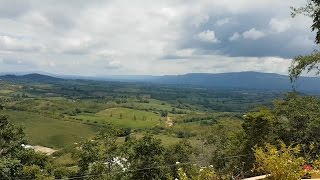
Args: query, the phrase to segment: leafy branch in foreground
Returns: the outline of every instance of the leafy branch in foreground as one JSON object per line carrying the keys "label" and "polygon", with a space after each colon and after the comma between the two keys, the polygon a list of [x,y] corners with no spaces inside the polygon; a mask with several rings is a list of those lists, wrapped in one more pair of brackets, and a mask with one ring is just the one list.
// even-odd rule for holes
{"label": "leafy branch in foreground", "polygon": [[[319,75],[320,71],[319,66],[320,58],[319,60],[320,55],[318,51],[316,51],[308,55],[302,56],[302,55],[295,57],[289,69],[289,73],[291,82],[294,83],[304,70],[307,70],[308,73],[313,70],[317,71],[316,72],[316,75]],[[291,14],[293,18],[297,15],[301,14],[309,17],[313,20],[313,24],[311,26],[311,30],[316,32],[316,36],[315,41],[316,44],[320,44],[320,0],[307,0],[307,1],[306,5],[298,8],[291,7],[292,11]]]}
{"label": "leafy branch in foreground", "polygon": [[289,69],[289,73],[291,82],[293,83],[296,81],[303,71],[307,70],[308,73],[312,71],[313,70],[315,70],[315,74],[318,75],[320,74],[320,69],[319,65],[320,61],[320,52],[316,51],[311,54],[303,56],[304,55],[300,55],[294,58]]}

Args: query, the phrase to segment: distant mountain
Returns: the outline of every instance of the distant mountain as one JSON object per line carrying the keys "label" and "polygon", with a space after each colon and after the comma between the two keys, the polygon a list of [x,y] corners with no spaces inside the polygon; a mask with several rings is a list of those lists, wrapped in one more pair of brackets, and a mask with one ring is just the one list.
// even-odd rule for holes
{"label": "distant mountain", "polygon": [[[55,75],[55,77],[35,73],[24,75],[6,75],[0,76],[0,79],[5,80],[16,81],[39,82],[48,82],[48,83],[65,81],[63,80],[68,79],[82,79],[89,80],[110,81],[133,82],[142,82],[149,83],[173,85],[177,85],[182,86],[182,85],[198,87],[213,88],[228,88],[245,89],[278,90],[289,91],[293,89],[288,76],[271,73],[247,72],[234,72],[230,73],[221,73],[217,74],[201,73],[196,73],[181,75],[150,76],[119,76],[97,77],[66,76],[60,75]],[[320,93],[320,77],[300,77],[298,81],[295,85],[296,89],[299,91],[305,92]]]}
{"label": "distant mountain", "polygon": [[34,73],[30,74],[22,75],[6,75],[0,76],[1,81],[2,80],[11,81],[15,81],[32,82],[49,82],[47,83],[58,82],[65,80],[63,79],[54,77],[46,75],[45,75]]}
{"label": "distant mountain", "polygon": [[[201,73],[197,73],[182,75],[175,75],[159,76],[153,79],[152,83],[153,82],[165,84],[188,85],[216,88],[237,88],[254,89],[277,90],[292,90],[292,84],[291,84],[288,76],[271,73],[247,72],[234,72],[232,73],[223,73],[215,74]],[[295,86],[298,90],[312,92],[320,92],[320,78],[316,77],[300,77],[298,81]]]}

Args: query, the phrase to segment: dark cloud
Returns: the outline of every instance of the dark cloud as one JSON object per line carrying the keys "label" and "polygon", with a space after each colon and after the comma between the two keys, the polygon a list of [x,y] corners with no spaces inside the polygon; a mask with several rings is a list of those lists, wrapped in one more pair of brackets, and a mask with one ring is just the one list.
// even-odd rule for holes
{"label": "dark cloud", "polygon": [[[274,14],[260,13],[261,14],[254,13],[252,14],[248,13],[243,15],[234,16],[226,14],[222,17],[217,18],[211,17],[209,22],[203,25],[198,29],[191,29],[187,33],[187,38],[180,42],[179,47],[182,49],[190,48],[201,49],[203,54],[214,54],[218,53],[236,57],[239,56],[257,57],[268,56],[277,56],[285,58],[292,58],[300,54],[306,54],[312,52],[317,46],[312,42],[315,35],[306,27],[303,29],[290,29],[285,32],[278,33],[276,32],[272,32],[269,22],[273,18]],[[216,37],[221,41],[218,43],[202,42],[195,38],[193,35],[206,30],[214,30]],[[265,35],[260,38],[254,39],[247,39],[243,37],[243,33],[252,29],[259,31]],[[227,18],[231,21],[221,26],[217,25],[215,22]],[[234,33],[238,33],[240,36],[237,40],[231,41],[230,40]]]}

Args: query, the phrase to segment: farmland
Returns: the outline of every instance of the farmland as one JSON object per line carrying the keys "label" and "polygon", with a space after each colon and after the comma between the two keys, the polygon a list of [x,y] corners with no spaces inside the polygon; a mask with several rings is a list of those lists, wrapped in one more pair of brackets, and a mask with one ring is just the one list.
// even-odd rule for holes
{"label": "farmland", "polygon": [[[138,137],[147,132],[154,134],[162,139],[165,144],[170,144],[179,140],[179,138],[186,137],[197,141],[198,137],[198,130],[208,125],[233,118],[237,122],[242,123],[237,120],[241,113],[256,105],[269,105],[274,97],[280,96],[280,93],[230,90],[198,89],[187,87],[162,86],[158,85],[109,82],[88,81],[80,80],[60,80],[55,82],[19,81],[1,81],[0,100],[4,107],[1,113],[7,115],[15,124],[23,126],[30,144],[37,145],[41,145],[54,148],[62,148],[91,137],[100,129],[110,124],[125,130],[129,129],[132,134]],[[169,127],[167,121],[168,117],[173,125]],[[255,99],[263,99],[264,101],[258,101]]]}

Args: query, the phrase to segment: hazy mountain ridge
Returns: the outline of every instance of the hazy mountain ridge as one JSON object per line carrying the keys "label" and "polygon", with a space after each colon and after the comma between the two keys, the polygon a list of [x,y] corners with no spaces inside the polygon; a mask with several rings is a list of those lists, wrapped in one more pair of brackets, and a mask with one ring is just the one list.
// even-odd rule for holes
{"label": "hazy mountain ridge", "polygon": [[9,74],[1,76],[0,77],[1,80],[12,81],[20,81],[43,82],[55,82],[62,81],[65,79],[50,76],[36,73],[30,73],[32,74],[21,75],[17,75]]}
{"label": "hazy mountain ridge", "polygon": [[[272,90],[292,90],[292,85],[288,76],[271,73],[247,72],[236,72],[232,73],[225,73],[215,74],[199,73],[182,75],[172,76],[166,76],[160,77],[153,82],[169,84],[185,84],[206,87],[231,88],[261,89]],[[316,77],[300,77],[298,81],[294,84],[295,88],[299,91],[320,92],[320,78]]]}
{"label": "hazy mountain ridge", "polygon": [[[119,76],[97,77],[78,77],[75,79],[96,80],[110,81],[133,82],[144,82],[160,84],[181,85],[188,85],[201,87],[216,88],[234,88],[274,90],[292,90],[292,84],[291,84],[288,76],[271,73],[249,72],[233,72],[229,73],[221,73],[217,74],[203,73],[193,73],[182,75],[149,76]],[[21,75],[8,75],[0,76],[0,79],[4,80],[19,81],[53,82],[63,81],[65,79],[74,79],[67,76],[58,75],[54,76],[44,75],[36,73],[31,74]],[[300,77],[298,81],[295,85],[296,89],[299,91],[316,92],[320,92],[320,77]]]}

